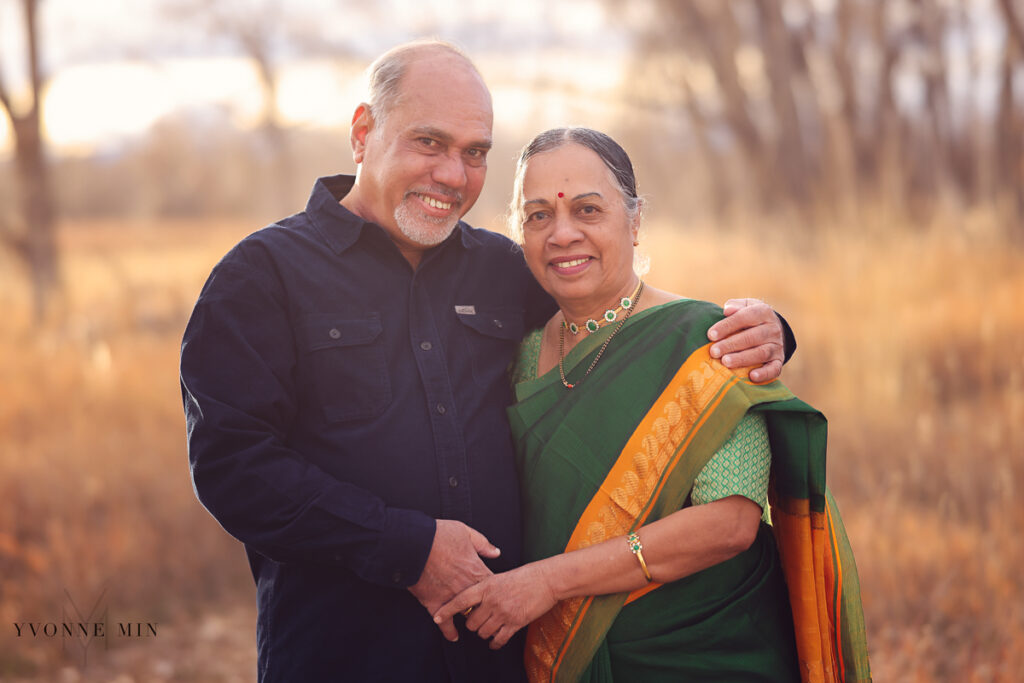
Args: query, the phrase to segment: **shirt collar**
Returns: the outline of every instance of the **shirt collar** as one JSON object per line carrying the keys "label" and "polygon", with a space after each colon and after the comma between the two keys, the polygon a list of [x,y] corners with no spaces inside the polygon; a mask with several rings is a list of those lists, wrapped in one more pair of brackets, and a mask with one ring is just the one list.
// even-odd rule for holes
{"label": "shirt collar", "polygon": [[[355,176],[340,174],[318,178],[307,202],[306,213],[311,217],[316,230],[335,253],[342,253],[354,244],[368,225],[387,235],[383,229],[353,213],[339,203],[352,188],[355,182]],[[474,234],[476,230],[460,220],[453,232],[439,247],[458,241],[467,249],[476,248],[484,243]]]}

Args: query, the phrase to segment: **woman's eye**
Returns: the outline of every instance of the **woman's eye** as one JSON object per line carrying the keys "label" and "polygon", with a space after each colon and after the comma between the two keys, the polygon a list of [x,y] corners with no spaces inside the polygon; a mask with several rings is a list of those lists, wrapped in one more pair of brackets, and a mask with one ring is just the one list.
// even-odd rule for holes
{"label": "woman's eye", "polygon": [[527,215],[526,222],[536,221],[541,220],[547,217],[547,212],[543,211],[537,211]]}
{"label": "woman's eye", "polygon": [[596,214],[599,210],[597,206],[591,205],[585,205],[580,208],[580,213],[587,214]]}

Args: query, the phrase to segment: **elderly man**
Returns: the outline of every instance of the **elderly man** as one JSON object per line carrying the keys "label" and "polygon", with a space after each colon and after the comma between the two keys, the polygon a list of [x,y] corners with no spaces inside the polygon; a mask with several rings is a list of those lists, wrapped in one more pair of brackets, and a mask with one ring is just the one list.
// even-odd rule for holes
{"label": "elderly man", "polygon": [[[372,65],[369,102],[358,105],[352,118],[351,143],[358,176],[320,178],[304,211],[246,237],[214,268],[197,302],[182,343],[181,374],[193,481],[199,499],[227,531],[244,543],[257,588],[260,681],[521,681],[521,652],[513,645],[494,652],[471,632],[455,643],[445,641],[430,614],[463,587],[520,562],[520,529],[517,481],[505,410],[511,399],[505,370],[525,330],[541,324],[554,310],[507,238],[459,222],[481,193],[491,141],[492,101],[481,76],[466,57],[445,43],[418,43],[397,47]],[[744,308],[721,323],[719,344],[741,364],[766,357],[765,378],[779,374],[782,331],[770,309],[762,305]]]}

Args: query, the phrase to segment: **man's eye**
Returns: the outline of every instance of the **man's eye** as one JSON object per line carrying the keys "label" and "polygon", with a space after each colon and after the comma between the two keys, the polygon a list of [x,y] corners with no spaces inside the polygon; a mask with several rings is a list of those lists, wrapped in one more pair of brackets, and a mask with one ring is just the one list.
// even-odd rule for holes
{"label": "man's eye", "polygon": [[421,144],[426,147],[437,147],[437,141],[431,138],[426,137],[422,137],[418,139]]}

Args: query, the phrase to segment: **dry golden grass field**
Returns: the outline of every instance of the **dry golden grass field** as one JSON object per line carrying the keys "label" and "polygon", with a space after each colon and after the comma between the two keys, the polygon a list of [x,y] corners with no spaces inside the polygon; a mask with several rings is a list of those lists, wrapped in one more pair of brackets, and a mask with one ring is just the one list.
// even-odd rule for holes
{"label": "dry golden grass field", "polygon": [[[1024,672],[1024,411],[1024,249],[1011,247],[983,215],[946,226],[892,229],[882,217],[807,238],[768,224],[717,230],[697,224],[674,234],[651,226],[641,245],[652,257],[651,283],[721,304],[729,296],[760,296],[784,313],[796,331],[800,348],[783,379],[830,418],[830,483],[844,514],[861,575],[875,681],[1019,681]],[[23,280],[10,261],[0,259],[0,681],[249,681],[255,678],[253,591],[241,547],[222,531],[194,499],[187,471],[177,372],[178,341],[191,305],[210,267],[249,227],[238,224],[168,224],[78,224],[62,226],[65,286],[56,321],[41,328],[30,325]],[[103,640],[17,635],[17,625],[59,623],[77,609],[84,618],[94,606],[105,611],[109,623],[141,624],[142,635],[107,632]]]}

